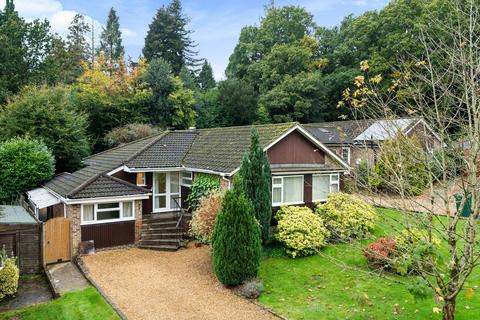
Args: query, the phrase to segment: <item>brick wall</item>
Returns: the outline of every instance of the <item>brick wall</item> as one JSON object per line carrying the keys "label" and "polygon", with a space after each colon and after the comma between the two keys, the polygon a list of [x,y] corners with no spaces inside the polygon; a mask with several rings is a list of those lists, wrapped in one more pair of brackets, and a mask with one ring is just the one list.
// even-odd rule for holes
{"label": "brick wall", "polygon": [[142,223],[142,202],[141,200],[137,200],[134,202],[135,210],[135,219],[136,217],[135,224],[135,242],[137,242],[141,239]]}
{"label": "brick wall", "polygon": [[72,256],[77,256],[79,251],[79,247],[81,240],[81,204],[76,204],[74,205],[66,205],[66,218],[70,220],[71,226],[71,240],[72,252]]}

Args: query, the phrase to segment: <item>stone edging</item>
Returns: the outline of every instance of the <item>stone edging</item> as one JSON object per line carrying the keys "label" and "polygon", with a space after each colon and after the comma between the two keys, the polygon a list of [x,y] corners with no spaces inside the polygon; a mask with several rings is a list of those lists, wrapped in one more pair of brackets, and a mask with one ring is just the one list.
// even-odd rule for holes
{"label": "stone edging", "polygon": [[285,317],[258,302],[256,299],[249,299],[239,294],[233,290],[230,289],[231,292],[237,296],[255,305],[265,311],[269,313],[278,319],[287,320],[289,319]]}
{"label": "stone edging", "polygon": [[89,274],[88,269],[83,261],[79,255],[76,259],[74,259],[75,263],[81,272],[90,283],[100,294],[115,311],[120,317],[123,320],[128,320],[127,316],[123,313],[120,309],[106,294],[96,283],[93,279]]}
{"label": "stone edging", "polygon": [[54,281],[50,273],[45,266],[44,271],[45,276],[46,274],[47,280],[47,281],[52,292],[54,300],[60,297],[60,294],[57,289],[54,283]]}

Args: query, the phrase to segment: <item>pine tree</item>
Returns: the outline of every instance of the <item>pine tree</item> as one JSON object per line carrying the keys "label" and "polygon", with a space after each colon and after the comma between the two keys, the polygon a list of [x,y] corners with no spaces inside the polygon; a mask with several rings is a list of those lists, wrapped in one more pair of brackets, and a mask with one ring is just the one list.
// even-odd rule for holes
{"label": "pine tree", "polygon": [[209,89],[216,87],[216,83],[213,75],[213,71],[211,65],[205,60],[203,64],[200,72],[198,76],[198,82],[199,86],[202,91],[206,91]]}
{"label": "pine tree", "polygon": [[162,58],[169,62],[172,67],[174,74],[178,75],[181,70],[182,66],[191,67],[196,67],[198,61],[193,57],[198,53],[192,50],[196,46],[190,36],[192,31],[187,29],[189,18],[182,13],[182,8],[180,0],[172,0],[168,6],[162,6],[157,12],[152,22],[149,26],[149,30],[145,39],[145,44],[143,50],[144,57],[149,61],[155,58]]}
{"label": "pine tree", "polygon": [[270,165],[267,157],[260,144],[257,130],[252,127],[251,138],[251,143],[249,153],[244,156],[239,174],[242,176],[242,186],[245,193],[252,203],[254,207],[255,216],[259,223],[261,228],[261,238],[264,243],[269,240],[269,231],[272,212],[271,209],[271,174]]}
{"label": "pine tree", "polygon": [[221,210],[217,217],[212,238],[213,266],[216,275],[220,282],[226,285],[237,285],[251,278],[257,276],[260,258],[261,247],[260,240],[260,232],[258,224],[253,215],[253,206],[243,192],[239,180],[237,176],[232,190],[227,191],[224,197]]}
{"label": "pine tree", "polygon": [[86,37],[90,31],[90,26],[86,22],[84,16],[76,14],[73,19],[68,29],[69,33],[67,36],[68,67],[67,70],[69,70],[68,82],[73,82],[83,71],[81,63],[89,61],[90,53],[90,46],[87,41]]}
{"label": "pine tree", "polygon": [[100,44],[99,51],[104,54],[106,59],[108,63],[112,65],[115,60],[122,59],[124,56],[124,47],[123,47],[119,21],[119,19],[114,8],[112,7],[109,12],[108,18],[105,26],[102,31],[100,38]]}
{"label": "pine tree", "polygon": [[168,97],[173,90],[172,83],[171,84],[172,68],[168,62],[161,58],[153,58],[149,64],[145,75],[145,79],[152,91],[152,102],[150,107],[149,116],[152,123],[157,125],[166,126],[170,125],[172,112],[170,105],[168,101]]}

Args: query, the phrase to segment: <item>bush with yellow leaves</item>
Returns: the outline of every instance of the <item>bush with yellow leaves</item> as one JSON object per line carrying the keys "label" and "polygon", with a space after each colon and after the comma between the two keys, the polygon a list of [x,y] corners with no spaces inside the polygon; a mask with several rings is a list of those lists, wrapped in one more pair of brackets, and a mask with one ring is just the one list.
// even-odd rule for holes
{"label": "bush with yellow leaves", "polygon": [[324,224],[323,220],[308,207],[304,207],[284,206],[277,212],[275,217],[278,221],[278,225],[275,234],[275,238],[283,244],[288,255],[294,258],[298,256],[303,256],[312,254],[325,245],[330,235]]}
{"label": "bush with yellow leaves", "polygon": [[16,264],[16,259],[14,258],[7,257],[4,247],[0,252],[0,259],[4,267],[0,269],[0,300],[7,296],[13,295],[17,292],[19,276],[19,270]]}
{"label": "bush with yellow leaves", "polygon": [[351,239],[361,239],[369,236],[375,225],[377,214],[373,207],[357,196],[343,193],[334,193],[329,195],[327,202],[323,204],[318,204],[315,211],[325,222],[325,225],[330,232],[333,240],[344,241]]}

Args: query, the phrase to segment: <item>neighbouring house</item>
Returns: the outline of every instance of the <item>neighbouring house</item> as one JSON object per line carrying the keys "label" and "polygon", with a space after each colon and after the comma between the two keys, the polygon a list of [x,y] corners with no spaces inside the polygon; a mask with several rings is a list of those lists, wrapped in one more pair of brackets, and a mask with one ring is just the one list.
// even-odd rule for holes
{"label": "neighbouring house", "polygon": [[419,118],[399,118],[401,119],[375,120],[371,119],[365,120],[355,120],[305,124],[303,125],[311,134],[341,157],[346,163],[354,168],[362,161],[367,161],[371,166],[376,162],[380,147],[384,141],[390,139],[400,133],[406,134],[406,136],[418,138],[423,148],[429,152],[432,152],[441,146],[441,141],[439,137],[423,119]]}
{"label": "neighbouring house", "polygon": [[[27,193],[28,202],[40,219],[48,223],[57,220],[58,226],[46,227],[46,238],[58,238],[57,229],[69,230],[71,246],[62,248],[64,253],[45,257],[47,263],[67,259],[79,253],[80,243],[93,240],[95,248],[110,247],[138,243],[141,247],[176,250],[182,243],[186,205],[185,200],[196,177],[202,173],[217,176],[223,188],[230,188],[233,176],[238,172],[243,156],[250,146],[251,126],[168,131],[90,156],[84,160],[85,167],[75,172],[59,174],[40,188]],[[329,193],[340,190],[341,175],[348,173],[350,168],[339,156],[297,122],[255,126],[262,144],[271,164],[272,176],[272,200],[274,209],[282,205],[300,205],[326,200]],[[61,220],[68,222],[63,226]],[[47,232],[52,229],[52,236]]]}
{"label": "neighbouring house", "polygon": [[0,249],[5,248],[8,255],[17,257],[17,264],[22,274],[29,273],[37,273],[41,272],[42,268],[41,241],[42,234],[41,229],[41,223],[30,214],[27,210],[20,206],[0,205]]}

